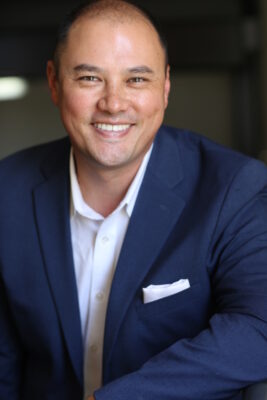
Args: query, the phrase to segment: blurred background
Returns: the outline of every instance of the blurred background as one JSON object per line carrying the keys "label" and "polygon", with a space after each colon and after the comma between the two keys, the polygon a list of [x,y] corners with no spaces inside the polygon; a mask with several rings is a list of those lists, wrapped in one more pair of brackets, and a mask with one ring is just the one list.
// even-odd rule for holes
{"label": "blurred background", "polygon": [[[267,162],[267,113],[264,108],[267,103],[267,0],[146,0],[134,2],[145,7],[161,24],[169,45],[172,86],[169,106],[165,118],[165,123],[199,132],[222,144]],[[51,102],[45,75],[46,62],[52,55],[57,27],[63,15],[79,2],[78,1],[34,0],[8,0],[1,5],[0,20],[0,158],[26,147],[58,138],[66,135],[60,121],[58,111]],[[25,78],[20,87],[20,98],[6,98],[7,86],[1,87],[2,78],[11,76]]]}

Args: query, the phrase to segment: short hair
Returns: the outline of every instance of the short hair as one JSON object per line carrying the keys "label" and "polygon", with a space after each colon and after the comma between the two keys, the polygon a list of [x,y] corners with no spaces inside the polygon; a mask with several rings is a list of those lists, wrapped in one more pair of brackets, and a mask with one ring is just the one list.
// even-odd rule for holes
{"label": "short hair", "polygon": [[57,74],[59,70],[60,56],[61,50],[67,40],[69,32],[72,26],[79,18],[88,14],[94,17],[102,16],[108,13],[112,15],[111,12],[116,16],[120,16],[125,9],[125,15],[127,18],[127,11],[130,17],[135,13],[137,15],[142,17],[152,25],[158,35],[159,41],[164,52],[165,60],[165,66],[167,69],[168,61],[168,49],[167,42],[160,24],[150,12],[139,6],[127,0],[88,0],[82,2],[68,13],[63,19],[58,28],[53,58]]}

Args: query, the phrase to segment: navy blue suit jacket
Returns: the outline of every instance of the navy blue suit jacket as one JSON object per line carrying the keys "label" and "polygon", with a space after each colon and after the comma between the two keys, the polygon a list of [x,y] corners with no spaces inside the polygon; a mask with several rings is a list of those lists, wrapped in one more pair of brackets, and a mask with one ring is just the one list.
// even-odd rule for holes
{"label": "navy blue suit jacket", "polygon": [[[104,386],[95,393],[96,400],[209,400],[234,398],[242,387],[267,378],[267,171],[262,163],[217,145],[198,135],[162,127],[157,135],[153,150],[128,228],[115,273],[107,312],[104,344],[103,377]],[[73,263],[69,218],[69,140],[65,139],[21,152],[2,161],[0,167],[0,400],[81,400],[83,389],[83,353],[77,292]],[[142,288],[152,284],[171,283],[183,278],[189,279],[191,287],[183,292],[143,305]]]}

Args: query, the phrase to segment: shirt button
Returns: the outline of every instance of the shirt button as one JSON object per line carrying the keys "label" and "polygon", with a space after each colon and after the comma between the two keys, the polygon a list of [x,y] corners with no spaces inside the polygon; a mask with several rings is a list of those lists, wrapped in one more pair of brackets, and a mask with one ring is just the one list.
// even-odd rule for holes
{"label": "shirt button", "polygon": [[109,242],[109,237],[108,236],[104,236],[103,238],[102,236],[102,243],[105,244]]}
{"label": "shirt button", "polygon": [[90,351],[94,353],[96,352],[98,348],[96,344],[94,344],[90,346]]}
{"label": "shirt button", "polygon": [[102,301],[104,298],[104,293],[103,292],[99,292],[96,294],[96,298],[98,301]]}

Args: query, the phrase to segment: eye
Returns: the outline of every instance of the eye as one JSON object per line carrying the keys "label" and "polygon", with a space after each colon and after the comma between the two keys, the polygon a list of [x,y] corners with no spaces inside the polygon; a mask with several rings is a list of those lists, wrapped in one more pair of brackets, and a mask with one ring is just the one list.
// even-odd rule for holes
{"label": "eye", "polygon": [[78,78],[78,80],[82,81],[97,82],[101,80],[96,76],[88,75],[90,76],[82,76]]}
{"label": "eye", "polygon": [[146,81],[146,79],[142,77],[133,77],[129,79],[129,82],[132,83],[142,83]]}

